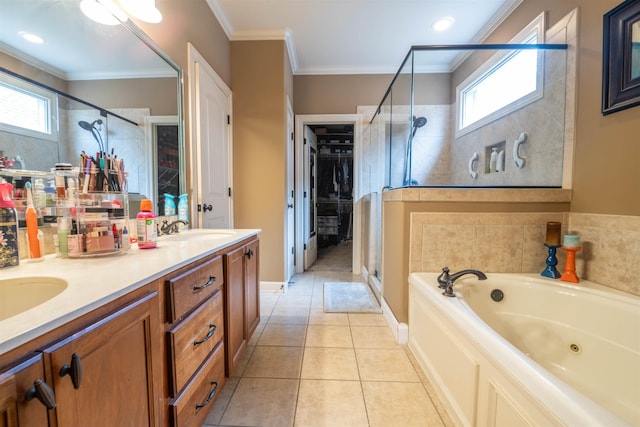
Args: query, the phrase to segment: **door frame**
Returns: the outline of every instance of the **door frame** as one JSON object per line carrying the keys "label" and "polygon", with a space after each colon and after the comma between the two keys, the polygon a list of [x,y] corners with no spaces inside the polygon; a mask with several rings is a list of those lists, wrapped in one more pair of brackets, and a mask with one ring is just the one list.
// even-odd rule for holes
{"label": "door frame", "polygon": [[[317,114],[315,115],[295,115],[295,160],[296,166],[295,199],[296,236],[295,243],[297,260],[304,260],[304,245],[306,241],[304,233],[305,223],[308,219],[304,214],[304,182],[305,164],[307,160],[304,156],[304,125],[337,124],[350,124],[354,126],[353,168],[354,178],[353,201],[353,235],[352,258],[352,274],[361,274],[361,223],[357,201],[360,197],[360,185],[361,173],[360,169],[361,162],[359,157],[361,148],[362,114]],[[304,262],[297,262],[295,267],[296,273],[304,273]]]}
{"label": "door frame", "polygon": [[[200,136],[197,131],[199,129],[198,98],[196,64],[207,69],[210,73],[215,83],[226,96],[228,109],[231,117],[232,111],[232,91],[206,60],[191,43],[188,43],[188,84],[189,112],[188,116],[189,122],[189,157],[191,190],[189,199],[190,219],[190,228],[201,228],[201,213],[196,209],[201,199],[199,180],[201,179],[201,173],[199,160]],[[226,127],[228,146],[227,163],[228,187],[233,190],[233,119],[230,123]],[[234,214],[233,191],[229,199],[229,218],[230,228],[234,227]]]}

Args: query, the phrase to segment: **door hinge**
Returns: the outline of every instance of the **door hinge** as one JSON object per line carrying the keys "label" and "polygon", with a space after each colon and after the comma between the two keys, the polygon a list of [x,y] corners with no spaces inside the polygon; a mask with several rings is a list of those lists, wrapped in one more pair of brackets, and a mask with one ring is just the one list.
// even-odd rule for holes
{"label": "door hinge", "polygon": [[294,254],[294,247],[291,247],[291,253]]}
{"label": "door hinge", "polygon": [[228,197],[232,197],[232,190],[229,186],[228,191]]}
{"label": "door hinge", "polygon": [[295,197],[294,196],[294,192],[292,189],[291,194],[291,198]]}
{"label": "door hinge", "polygon": [[305,138],[303,138],[303,145],[306,145],[307,143],[307,139]]}
{"label": "door hinge", "polygon": [[294,134],[295,133],[291,132],[291,137],[290,137],[293,142],[294,139]]}
{"label": "door hinge", "polygon": [[303,193],[303,198],[306,198],[307,197],[307,193],[305,190]]}
{"label": "door hinge", "polygon": [[307,246],[305,243],[303,246],[304,250],[307,250]]}
{"label": "door hinge", "polygon": [[230,122],[230,115],[227,115],[227,123],[229,126]]}

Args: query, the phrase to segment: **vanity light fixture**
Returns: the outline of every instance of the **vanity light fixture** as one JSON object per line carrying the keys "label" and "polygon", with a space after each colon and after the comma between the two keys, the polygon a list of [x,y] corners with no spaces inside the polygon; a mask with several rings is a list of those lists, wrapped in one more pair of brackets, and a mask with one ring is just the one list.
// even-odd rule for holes
{"label": "vanity light fixture", "polygon": [[434,22],[432,25],[433,30],[440,32],[444,31],[448,29],[453,25],[454,21],[455,21],[453,17],[443,17]]}
{"label": "vanity light fixture", "polygon": [[82,0],[80,7],[83,13],[88,17],[94,21],[106,25],[118,25],[128,19],[126,14],[111,0]]}
{"label": "vanity light fixture", "polygon": [[44,41],[41,37],[35,34],[25,31],[19,31],[18,33],[22,38],[31,43],[38,44],[42,44]]}
{"label": "vanity light fixture", "polygon": [[162,19],[162,15],[155,5],[155,0],[119,0],[119,4],[124,8],[124,10],[132,16],[145,22],[152,23],[159,23]]}

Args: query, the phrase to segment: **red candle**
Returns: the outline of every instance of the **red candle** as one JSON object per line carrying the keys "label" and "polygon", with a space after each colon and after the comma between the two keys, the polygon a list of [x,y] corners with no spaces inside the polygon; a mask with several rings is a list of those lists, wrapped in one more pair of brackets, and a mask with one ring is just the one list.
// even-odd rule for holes
{"label": "red candle", "polygon": [[546,229],[546,239],[545,243],[550,246],[561,246],[561,222],[547,222]]}

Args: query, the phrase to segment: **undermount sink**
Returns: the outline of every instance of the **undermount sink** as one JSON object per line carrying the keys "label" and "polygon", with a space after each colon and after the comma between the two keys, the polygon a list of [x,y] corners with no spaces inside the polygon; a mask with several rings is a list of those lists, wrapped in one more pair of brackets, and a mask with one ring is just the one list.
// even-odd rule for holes
{"label": "undermount sink", "polygon": [[188,242],[189,241],[202,241],[213,240],[232,237],[238,234],[235,231],[214,229],[193,229],[170,235],[162,236],[163,240]]}
{"label": "undermount sink", "polygon": [[0,279],[0,320],[4,320],[35,307],[51,299],[66,289],[68,285],[66,281],[58,278],[50,277],[21,277],[23,278]]}

